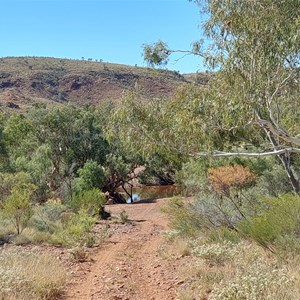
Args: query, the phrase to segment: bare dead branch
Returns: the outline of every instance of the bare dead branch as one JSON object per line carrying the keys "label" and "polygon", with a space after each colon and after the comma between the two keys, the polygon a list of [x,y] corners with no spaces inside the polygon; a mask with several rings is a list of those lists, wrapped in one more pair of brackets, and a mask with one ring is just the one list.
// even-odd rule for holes
{"label": "bare dead branch", "polygon": [[246,152],[228,152],[218,151],[216,150],[211,153],[206,152],[190,153],[189,156],[192,157],[203,157],[207,156],[218,157],[239,157],[258,158],[265,157],[274,155],[285,154],[296,153],[300,153],[300,149],[296,148],[284,148],[284,149],[262,152],[252,152],[254,153]]}

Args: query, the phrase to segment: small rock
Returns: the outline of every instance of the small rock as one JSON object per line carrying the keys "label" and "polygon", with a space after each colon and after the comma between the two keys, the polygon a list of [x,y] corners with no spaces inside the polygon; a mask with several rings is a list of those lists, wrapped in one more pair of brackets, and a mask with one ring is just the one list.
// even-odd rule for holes
{"label": "small rock", "polygon": [[184,280],[180,280],[176,282],[176,285],[182,285],[184,282]]}

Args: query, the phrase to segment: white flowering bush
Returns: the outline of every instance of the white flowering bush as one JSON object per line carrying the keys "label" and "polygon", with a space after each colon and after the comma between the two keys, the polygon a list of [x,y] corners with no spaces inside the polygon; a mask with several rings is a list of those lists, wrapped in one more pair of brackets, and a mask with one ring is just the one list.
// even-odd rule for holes
{"label": "white flowering bush", "polygon": [[231,260],[228,268],[233,269],[232,276],[225,276],[223,280],[219,284],[214,286],[209,296],[208,300],[265,300],[298,299],[297,293],[294,287],[295,283],[293,278],[289,274],[288,267],[279,263],[275,257],[269,257],[259,246],[246,242],[242,242],[236,245],[225,244],[223,248],[227,249],[227,253],[230,252],[230,247],[232,246]]}
{"label": "white flowering bush", "polygon": [[18,249],[2,249],[0,252],[0,299],[11,300],[23,300],[53,299],[59,295],[62,287],[66,279],[66,272],[57,259],[46,255],[40,254]]}
{"label": "white flowering bush", "polygon": [[198,256],[206,260],[207,260],[208,263],[218,265],[224,264],[226,261],[230,261],[231,260],[237,255],[239,250],[240,250],[238,245],[230,242],[225,242],[223,243],[205,244],[198,246],[194,246],[191,252],[193,255]]}
{"label": "white flowering bush", "polygon": [[168,230],[164,232],[164,237],[165,237],[167,241],[174,241],[180,234],[181,233],[177,230],[173,229],[169,230]]}
{"label": "white flowering bush", "polygon": [[275,266],[271,266],[261,258],[257,260],[250,265],[248,264],[237,269],[236,276],[228,282],[228,279],[221,282],[220,286],[213,289],[208,299],[211,300],[263,300],[298,299],[296,295],[293,295],[293,278],[289,278],[286,268],[275,268]]}
{"label": "white flowering bush", "polygon": [[[186,268],[186,273],[190,274],[188,283],[180,291],[180,299],[187,299],[230,300],[296,300],[300,299],[300,291],[299,258],[292,261],[285,261],[281,260],[275,255],[254,243],[250,241],[243,241],[237,244],[228,242],[210,244],[200,239],[190,243],[191,253],[194,258],[190,272]],[[196,274],[193,270],[197,270]]]}

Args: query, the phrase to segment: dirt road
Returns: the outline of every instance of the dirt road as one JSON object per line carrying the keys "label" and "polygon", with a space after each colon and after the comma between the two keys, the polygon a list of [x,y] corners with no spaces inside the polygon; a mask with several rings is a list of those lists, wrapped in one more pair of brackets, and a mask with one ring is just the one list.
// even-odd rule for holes
{"label": "dirt road", "polygon": [[[125,210],[132,224],[128,224],[120,225],[112,230],[112,235],[92,256],[93,262],[83,267],[74,274],[67,287],[67,292],[64,299],[71,300],[160,300],[168,300],[177,299],[177,290],[182,283],[176,272],[176,260],[171,260],[166,258],[161,247],[163,238],[162,234],[167,228],[167,219],[165,215],[161,213],[160,208],[167,201],[162,199],[151,202],[122,205],[112,205],[107,207],[107,210],[111,212],[113,216],[118,216],[122,210]],[[109,230],[115,226],[111,223]]]}

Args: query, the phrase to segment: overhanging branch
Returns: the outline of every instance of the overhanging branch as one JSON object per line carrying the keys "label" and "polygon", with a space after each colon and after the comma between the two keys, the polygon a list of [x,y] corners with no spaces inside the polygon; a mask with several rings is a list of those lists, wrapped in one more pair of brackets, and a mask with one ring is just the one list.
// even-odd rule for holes
{"label": "overhanging branch", "polygon": [[192,157],[203,157],[207,156],[218,157],[243,157],[254,158],[258,158],[276,155],[285,154],[296,153],[300,153],[300,149],[296,148],[285,148],[283,149],[276,150],[265,152],[228,152],[218,151],[216,150],[211,153],[206,152],[190,153],[189,156]]}

